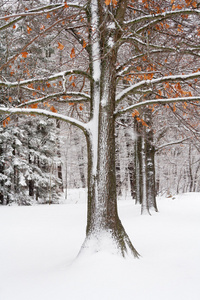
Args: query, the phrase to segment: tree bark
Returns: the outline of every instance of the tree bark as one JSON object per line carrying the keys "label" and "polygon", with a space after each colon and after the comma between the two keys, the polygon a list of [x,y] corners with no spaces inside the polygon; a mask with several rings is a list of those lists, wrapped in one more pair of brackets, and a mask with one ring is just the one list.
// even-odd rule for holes
{"label": "tree bark", "polygon": [[[105,5],[104,1],[91,0],[90,12],[92,32],[91,41],[92,48],[91,49],[91,73],[95,81],[91,85],[92,104],[91,119],[88,125],[88,129],[85,133],[87,142],[88,152],[88,214],[86,234],[86,238],[81,250],[82,253],[87,250],[97,252],[104,248],[109,240],[109,251],[126,256],[129,252],[137,258],[139,255],[133,246],[119,219],[117,208],[116,181],[115,152],[115,120],[114,116],[115,106],[116,68],[116,60],[117,54],[116,49],[110,49],[109,42],[116,39],[117,31],[109,28],[105,21],[103,22],[104,15],[103,6]],[[120,17],[125,7],[121,7]],[[101,39],[99,35],[99,27],[101,27]],[[103,42],[104,48],[100,47]]]}

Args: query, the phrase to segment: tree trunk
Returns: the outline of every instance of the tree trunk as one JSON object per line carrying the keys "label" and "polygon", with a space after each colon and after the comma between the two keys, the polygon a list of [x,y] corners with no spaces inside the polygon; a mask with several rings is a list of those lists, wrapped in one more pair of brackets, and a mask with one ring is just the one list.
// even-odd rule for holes
{"label": "tree trunk", "polygon": [[[98,151],[98,162],[96,175],[93,171],[94,169],[95,159],[93,153],[93,146],[94,141],[91,136],[87,136],[88,154],[88,213],[86,235],[86,239],[81,250],[92,249],[95,253],[105,248],[107,241],[110,241],[109,250],[119,253],[123,256],[130,252],[137,258],[139,255],[133,246],[120,221],[117,210],[116,184],[115,171],[115,147],[114,124],[114,120],[110,113],[104,109],[104,110],[100,115]],[[92,245],[96,245],[94,249]]]}
{"label": "tree trunk", "polygon": [[[129,253],[138,258],[139,255],[132,244],[122,225],[118,215],[117,208],[116,181],[115,154],[115,121],[114,117],[115,105],[116,69],[116,65],[117,49],[110,49],[110,45],[118,38],[118,29],[113,31],[112,26],[108,26],[110,19],[105,20],[104,10],[105,2],[103,1],[92,0],[88,13],[89,21],[91,25],[90,37],[91,51],[91,72],[93,79],[91,83],[91,119],[87,126],[85,133],[88,147],[88,214],[86,234],[86,238],[82,248],[82,253],[87,250],[97,252],[104,249],[107,244],[109,249],[112,253],[118,253],[124,256]],[[123,16],[123,11],[126,5],[121,6],[120,17]],[[99,29],[101,26],[101,37]]]}

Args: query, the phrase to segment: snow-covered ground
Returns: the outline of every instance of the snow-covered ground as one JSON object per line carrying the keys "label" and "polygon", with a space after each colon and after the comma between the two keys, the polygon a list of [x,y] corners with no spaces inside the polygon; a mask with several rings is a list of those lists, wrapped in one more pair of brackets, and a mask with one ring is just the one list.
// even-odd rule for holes
{"label": "snow-covered ground", "polygon": [[200,193],[194,193],[179,195],[174,200],[163,198],[158,200],[159,213],[154,213],[150,216],[141,216],[139,206],[135,206],[132,200],[119,201],[119,211],[120,217],[134,245],[141,255],[140,259],[124,259],[105,252],[95,254],[88,257],[83,256],[76,258],[85,235],[86,217],[86,205],[83,200],[84,194],[76,191],[77,201],[71,199],[69,195],[67,204],[26,207],[0,207],[0,300],[134,300],[200,300]]}

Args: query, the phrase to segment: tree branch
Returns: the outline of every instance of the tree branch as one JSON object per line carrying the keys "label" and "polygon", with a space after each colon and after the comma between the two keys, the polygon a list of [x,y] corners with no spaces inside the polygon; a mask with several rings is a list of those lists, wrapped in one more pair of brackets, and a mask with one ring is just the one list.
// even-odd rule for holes
{"label": "tree branch", "polygon": [[51,112],[43,109],[39,109],[19,108],[8,108],[0,107],[0,114],[10,114],[27,115],[31,114],[32,115],[38,115],[63,121],[75,126],[81,129],[82,131],[87,132],[87,128],[86,124],[73,118],[57,113]]}
{"label": "tree branch", "polygon": [[156,104],[163,104],[179,102],[200,101],[200,96],[196,97],[186,97],[176,98],[160,99],[150,100],[146,100],[142,102],[139,102],[127,107],[127,108],[117,111],[113,114],[117,117],[127,112],[144,106]]}
{"label": "tree branch", "polygon": [[143,80],[137,83],[132,85],[129,87],[125,89],[116,96],[116,102],[119,102],[125,97],[129,94],[137,91],[139,88],[144,87],[149,87],[155,84],[164,83],[162,82],[167,82],[182,81],[193,79],[200,77],[200,72],[195,72],[197,73],[194,73],[186,75],[176,75],[166,76],[150,80]]}
{"label": "tree branch", "polygon": [[124,22],[124,26],[131,25],[146,21],[153,21],[147,23],[142,27],[135,32],[139,33],[144,30],[150,26],[154,25],[159,22],[163,20],[167,19],[174,16],[181,15],[190,15],[195,14],[199,15],[200,14],[200,10],[194,9],[184,9],[182,10],[165,12],[157,14],[149,15],[147,15],[140,17]]}
{"label": "tree branch", "polygon": [[[27,85],[33,83],[48,81],[52,81],[57,79],[65,77],[65,76],[75,74],[82,75],[90,79],[91,81],[91,79],[90,75],[86,72],[81,70],[75,70],[71,69],[73,70],[68,70],[58,73],[55,74],[48,77],[34,78],[21,81],[10,82],[6,81],[0,81],[0,86],[4,87],[13,88]],[[86,96],[88,94],[85,94],[85,98]]]}
{"label": "tree branch", "polygon": [[164,148],[169,146],[183,143],[183,142],[188,140],[192,138],[192,137],[193,136],[182,139],[178,141],[173,142],[164,144],[156,148],[155,151],[157,152],[163,149]]}

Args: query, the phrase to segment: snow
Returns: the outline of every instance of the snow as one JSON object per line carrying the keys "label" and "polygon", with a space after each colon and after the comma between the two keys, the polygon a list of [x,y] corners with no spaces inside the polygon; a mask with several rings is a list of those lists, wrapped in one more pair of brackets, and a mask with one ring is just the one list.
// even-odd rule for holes
{"label": "snow", "polygon": [[93,77],[94,81],[99,81],[100,79],[101,72],[101,67],[100,48],[100,44],[98,28],[99,21],[98,20],[98,1],[96,0],[92,0],[91,3],[91,15],[92,13],[91,23],[93,32],[92,41],[93,39],[92,48],[93,66]]}
{"label": "snow", "polygon": [[103,300],[135,300],[200,300],[200,287],[199,283],[200,273],[200,193],[191,193],[175,196],[175,199],[169,198],[158,198],[159,213],[152,212],[152,216],[140,216],[140,206],[135,206],[132,200],[119,200],[119,212],[122,222],[134,245],[141,255],[140,259],[129,258],[125,259],[109,253],[106,245],[104,251],[88,256],[82,255],[76,258],[85,237],[86,213],[85,192],[75,191],[77,197],[73,197],[73,191],[69,191],[67,202],[59,205],[41,205],[29,207],[7,206],[0,206],[0,300],[7,300],[67,300]]}

